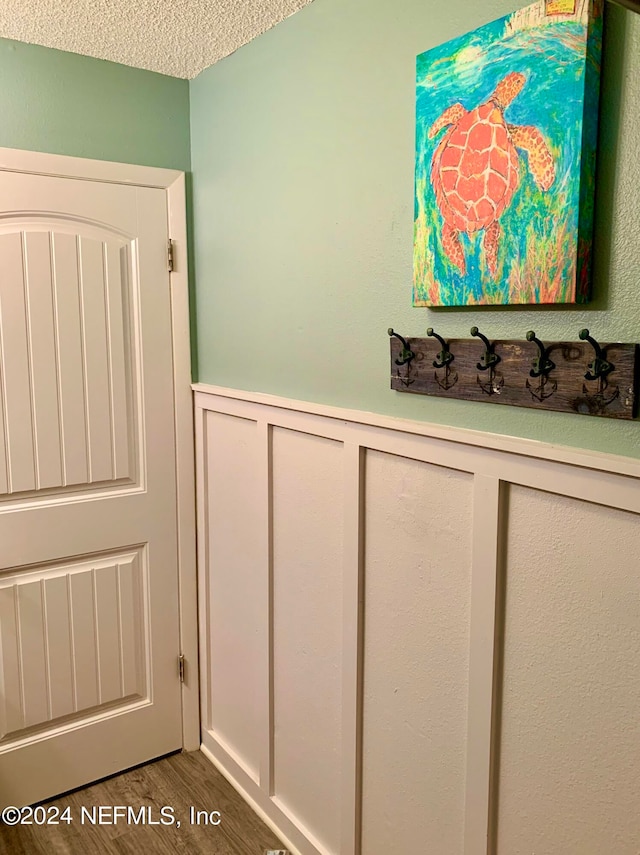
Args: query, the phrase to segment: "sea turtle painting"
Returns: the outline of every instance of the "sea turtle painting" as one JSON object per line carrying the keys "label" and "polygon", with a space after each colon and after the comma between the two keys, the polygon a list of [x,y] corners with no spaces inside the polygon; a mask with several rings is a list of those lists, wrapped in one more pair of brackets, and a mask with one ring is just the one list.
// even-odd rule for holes
{"label": "sea turtle painting", "polygon": [[442,248],[449,259],[464,275],[466,271],[464,251],[460,239],[460,232],[470,234],[484,229],[484,246],[487,268],[492,276],[496,275],[498,246],[500,238],[500,217],[510,203],[518,186],[520,173],[520,158],[517,149],[527,152],[529,170],[539,188],[548,191],[555,179],[555,169],[552,155],[540,130],[532,126],[507,124],[503,112],[520,92],[526,82],[523,74],[514,71],[501,80],[487,102],[468,112],[459,102],[446,109],[429,130],[429,138],[435,137],[444,127],[449,129],[434,152],[432,161],[431,180],[444,222],[441,235]]}
{"label": "sea turtle painting", "polygon": [[603,0],[539,0],[531,5],[418,55],[416,66],[416,157],[415,161],[413,306],[452,306],[585,303],[590,293]]}

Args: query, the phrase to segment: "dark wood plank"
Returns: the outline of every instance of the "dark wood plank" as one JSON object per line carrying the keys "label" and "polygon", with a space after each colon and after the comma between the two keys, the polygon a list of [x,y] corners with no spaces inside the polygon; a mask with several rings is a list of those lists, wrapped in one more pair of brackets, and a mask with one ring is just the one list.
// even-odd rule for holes
{"label": "dark wood plank", "polygon": [[[0,855],[201,855],[262,855],[266,849],[285,849],[280,841],[241,798],[227,781],[200,752],[172,755],[48,802],[45,806],[70,807],[73,818],[71,825],[0,827]],[[180,825],[137,825],[119,821],[117,825],[80,824],[81,809],[101,806],[129,805],[136,811],[143,807],[148,818],[159,821],[163,807],[172,807]],[[190,823],[191,806],[197,811],[220,811],[221,819],[219,826]]]}
{"label": "dark wood plank", "polygon": [[401,357],[402,346],[398,339],[390,338],[391,367],[391,388],[397,391],[475,401],[623,419],[634,419],[637,410],[638,388],[638,346],[634,344],[606,343],[601,345],[606,359],[616,367],[604,380],[589,381],[585,379],[587,367],[594,357],[594,350],[588,342],[555,342],[548,344],[549,356],[556,366],[545,381],[530,377],[532,361],[538,354],[537,345],[529,341],[498,340],[494,342],[494,351],[501,358],[494,370],[479,370],[478,364],[485,350],[483,342],[476,338],[450,340],[448,344],[454,359],[448,370],[435,368],[434,363],[442,347],[435,338],[411,338],[406,340],[415,357],[408,364],[398,366],[395,361]]}

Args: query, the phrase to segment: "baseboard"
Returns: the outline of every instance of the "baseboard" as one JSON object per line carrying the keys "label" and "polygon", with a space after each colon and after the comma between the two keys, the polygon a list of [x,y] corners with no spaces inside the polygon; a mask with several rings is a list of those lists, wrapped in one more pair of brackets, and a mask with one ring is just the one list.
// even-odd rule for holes
{"label": "baseboard", "polygon": [[284,846],[290,851],[291,855],[308,855],[298,848],[290,838],[278,820],[277,814],[281,813],[280,809],[265,795],[266,805],[257,800],[237,779],[221,759],[215,755],[203,742],[199,748],[203,754],[228,781],[243,799],[281,841]]}

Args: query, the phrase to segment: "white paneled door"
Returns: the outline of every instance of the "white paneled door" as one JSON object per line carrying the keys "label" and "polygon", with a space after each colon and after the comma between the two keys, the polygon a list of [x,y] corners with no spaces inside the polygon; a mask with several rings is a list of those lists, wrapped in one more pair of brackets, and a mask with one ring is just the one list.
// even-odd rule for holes
{"label": "white paneled door", "polygon": [[177,665],[179,642],[175,450],[171,314],[167,257],[167,195],[163,189],[7,172],[0,179],[0,803],[26,805],[182,747],[180,684]]}

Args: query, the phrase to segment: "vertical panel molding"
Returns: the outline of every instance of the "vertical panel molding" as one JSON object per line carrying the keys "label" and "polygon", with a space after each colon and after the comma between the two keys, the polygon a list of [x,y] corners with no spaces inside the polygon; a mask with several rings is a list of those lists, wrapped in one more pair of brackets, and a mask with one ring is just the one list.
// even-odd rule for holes
{"label": "vertical panel molding", "polygon": [[363,542],[363,502],[364,452],[360,445],[346,441],[343,446],[344,462],[344,549],[343,580],[343,639],[342,732],[342,782],[341,855],[359,855],[361,839],[361,807],[362,773],[361,752],[362,740],[363,638],[364,577]]}
{"label": "vertical panel molding", "polygon": [[473,503],[472,590],[471,597],[466,789],[465,808],[464,855],[490,855],[490,846],[492,798],[492,760],[494,705],[496,690],[496,660],[497,590],[499,571],[499,542],[501,481],[497,477],[476,473],[474,480]]}
{"label": "vertical panel molding", "polygon": [[274,695],[273,672],[273,601],[272,494],[272,456],[271,425],[265,420],[259,420],[257,424],[259,455],[258,487],[260,491],[259,508],[259,529],[260,551],[259,584],[256,593],[261,604],[259,633],[261,640],[260,646],[262,657],[259,674],[260,686],[259,708],[260,744],[259,775],[260,787],[270,798],[274,791],[274,769],[273,765],[274,747]]}
{"label": "vertical panel molding", "polygon": [[[210,641],[209,608],[210,585],[208,521],[209,513],[209,490],[207,440],[206,424],[208,411],[204,408],[196,411],[194,420],[196,465],[197,525],[198,620],[199,624],[199,667],[202,675],[210,675],[210,662],[209,647]],[[201,732],[211,728],[211,694],[210,679],[202,680],[202,689],[200,699],[200,712]]]}

